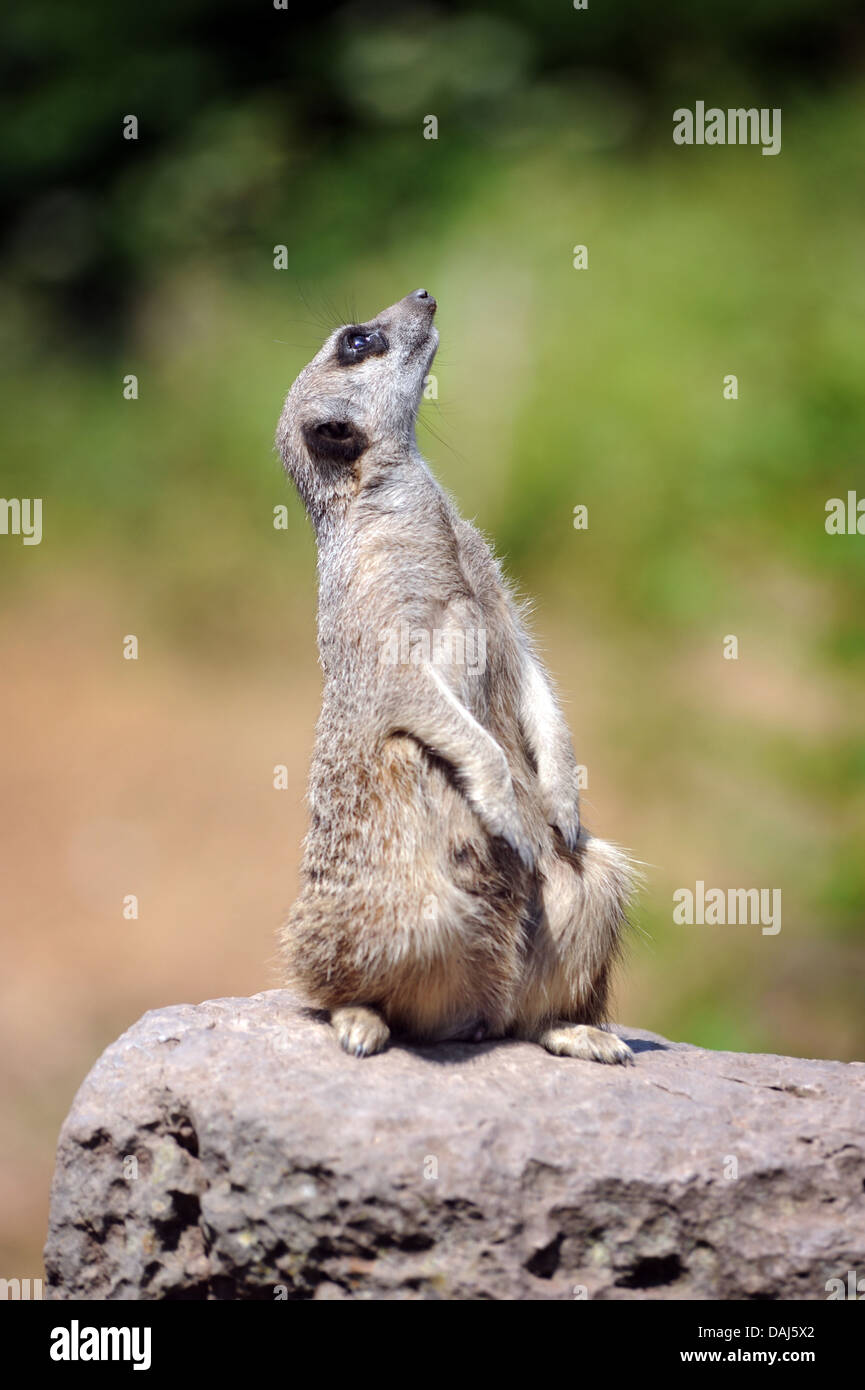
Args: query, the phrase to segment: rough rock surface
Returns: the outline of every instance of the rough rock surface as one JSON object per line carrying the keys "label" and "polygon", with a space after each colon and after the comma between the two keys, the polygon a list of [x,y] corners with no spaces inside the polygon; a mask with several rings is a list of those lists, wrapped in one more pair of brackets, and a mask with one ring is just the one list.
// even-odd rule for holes
{"label": "rough rock surface", "polygon": [[825,1282],[865,1265],[865,1065],[706,1051],[628,1028],[618,1030],[637,1052],[636,1067],[623,1068],[553,1057],[532,1045],[515,1042],[402,1047],[360,1062],[340,1052],[329,1029],[281,990],[150,1012],[106,1051],[82,1085],[60,1135],[46,1254],[49,1296],[58,1299],[272,1299],[276,1298],[491,1299],[655,1298],[826,1299]]}

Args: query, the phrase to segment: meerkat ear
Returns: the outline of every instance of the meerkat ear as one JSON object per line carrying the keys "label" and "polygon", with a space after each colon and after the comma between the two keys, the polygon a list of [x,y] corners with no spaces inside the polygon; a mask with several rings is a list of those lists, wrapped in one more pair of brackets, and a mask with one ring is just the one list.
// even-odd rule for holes
{"label": "meerkat ear", "polygon": [[312,456],[334,462],[352,463],[368,448],[368,438],[348,420],[326,419],[304,427],[303,431],[305,442]]}

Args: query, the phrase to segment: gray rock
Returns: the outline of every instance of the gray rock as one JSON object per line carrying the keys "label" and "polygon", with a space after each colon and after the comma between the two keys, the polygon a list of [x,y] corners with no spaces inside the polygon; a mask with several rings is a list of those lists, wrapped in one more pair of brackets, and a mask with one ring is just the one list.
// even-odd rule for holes
{"label": "gray rock", "polygon": [[329,1029],[281,990],[245,998],[151,1011],[107,1050],[81,1087],[60,1135],[46,1254],[48,1296],[57,1299],[575,1299],[826,1299],[826,1281],[865,1267],[865,1065],[706,1051],[629,1028],[619,1029],[638,1053],[630,1069],[552,1057],[536,1046],[515,1042],[402,1047],[360,1062],[340,1052]]}

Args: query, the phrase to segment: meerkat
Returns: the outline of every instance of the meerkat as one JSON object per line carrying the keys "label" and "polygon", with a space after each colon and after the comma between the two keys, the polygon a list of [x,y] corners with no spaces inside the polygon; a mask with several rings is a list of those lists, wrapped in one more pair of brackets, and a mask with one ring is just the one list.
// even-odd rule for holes
{"label": "meerkat", "polygon": [[359,1057],[381,1052],[392,1037],[416,1041],[530,1039],[555,1054],[612,1063],[633,1062],[631,1048],[605,1027],[610,972],[618,951],[634,876],[626,853],[581,829],[578,767],[559,703],[527,632],[523,611],[485,539],[458,512],[419,452],[414,432],[422,392],[439,342],[435,298],[420,288],[365,323],[342,326],[331,335],[288,392],[277,431],[277,447],[312,521],[318,548],[318,640],[324,687],[308,789],[310,822],[301,867],[302,888],[280,934],[286,981],[311,1005],[327,1012],[342,1048]]}

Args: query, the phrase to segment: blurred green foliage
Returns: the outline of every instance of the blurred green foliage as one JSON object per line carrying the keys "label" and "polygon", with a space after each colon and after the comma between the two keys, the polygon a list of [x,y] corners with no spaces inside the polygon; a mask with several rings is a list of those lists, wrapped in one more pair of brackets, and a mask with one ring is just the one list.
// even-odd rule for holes
{"label": "blurred green foliage", "polygon": [[[372,313],[422,283],[439,297],[438,402],[423,406],[420,442],[460,504],[490,534],[520,584],[539,595],[544,628],[594,656],[603,701],[595,725],[628,808],[627,836],[656,847],[635,968],[642,973],[643,1023],[714,1045],[816,1050],[831,1016],[836,1048],[860,1048],[865,774],[865,538],[826,535],[825,501],[865,487],[862,449],[865,285],[862,254],[863,23],[858,5],[735,1],[712,13],[677,0],[661,7],[496,5],[344,6],[285,12],[187,0],[129,12],[92,0],[81,10],[37,3],[4,16],[5,240],[1,266],[2,352],[9,391],[4,493],[45,498],[45,542],[37,550],[0,546],[4,583],[57,582],[74,566],[134,595],[166,642],[213,663],[268,650],[281,622],[312,647],[313,546],[271,447],[284,390],[333,324]],[[734,954],[722,938],[702,953],[670,924],[670,887],[712,874],[722,882],[784,885],[788,978],[766,939]],[[783,150],[773,159],[753,147],[674,148],[671,111],[695,103],[783,107]],[[724,634],[740,636],[738,668],[719,659]],[[272,511],[289,503],[289,532],[273,531]],[[139,141],[120,138],[125,114],[138,115]],[[139,376],[140,400],[122,399],[125,374]],[[425,114],[439,116],[439,140],[421,138]],[[572,268],[574,244],[588,245],[589,270]],[[739,400],[723,400],[725,374],[738,375]],[[575,504],[589,507],[589,530],[574,532]],[[288,247],[289,270],[273,269],[273,247]]]}

